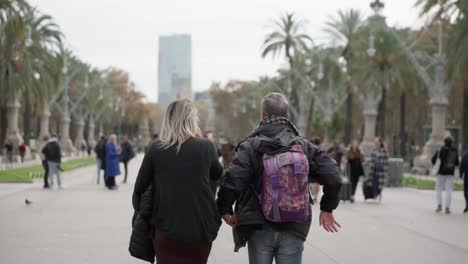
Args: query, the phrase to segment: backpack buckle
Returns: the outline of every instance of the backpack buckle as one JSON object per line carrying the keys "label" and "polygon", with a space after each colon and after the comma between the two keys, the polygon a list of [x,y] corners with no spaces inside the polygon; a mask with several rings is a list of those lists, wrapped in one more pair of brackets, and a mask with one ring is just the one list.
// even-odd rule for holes
{"label": "backpack buckle", "polygon": [[271,183],[272,189],[279,189],[280,187],[280,178],[278,176],[275,176],[271,177]]}
{"label": "backpack buckle", "polygon": [[294,173],[297,177],[298,176],[302,175],[303,172],[302,167],[300,163],[295,163],[294,166]]}

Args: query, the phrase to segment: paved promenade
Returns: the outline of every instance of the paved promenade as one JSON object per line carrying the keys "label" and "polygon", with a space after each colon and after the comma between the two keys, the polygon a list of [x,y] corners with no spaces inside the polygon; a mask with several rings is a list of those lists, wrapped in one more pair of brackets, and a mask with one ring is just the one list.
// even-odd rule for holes
{"label": "paved promenade", "polygon": [[[60,191],[42,190],[40,182],[32,184],[0,184],[0,264],[100,264],[104,263],[121,264],[144,263],[129,256],[127,249],[131,229],[130,222],[133,211],[131,207],[131,196],[137,171],[141,161],[141,155],[130,163],[130,183],[125,185],[121,184],[119,191],[108,191],[101,185],[96,185],[95,166],[79,169],[66,174],[64,178],[64,189]],[[403,189],[384,189],[384,199],[382,204],[362,202],[361,196],[355,204],[344,203],[336,212],[336,216],[343,228],[339,234],[328,234],[318,228],[318,207],[314,208],[314,224],[306,244],[303,263],[333,263],[356,264],[371,263],[452,264],[468,262],[468,215],[461,215],[464,204],[461,192],[454,192],[453,215],[434,214],[434,192]],[[247,263],[246,249],[242,249],[239,253],[234,253],[230,229],[223,225],[210,256],[210,263]],[[26,198],[34,202],[28,206],[23,202]]]}

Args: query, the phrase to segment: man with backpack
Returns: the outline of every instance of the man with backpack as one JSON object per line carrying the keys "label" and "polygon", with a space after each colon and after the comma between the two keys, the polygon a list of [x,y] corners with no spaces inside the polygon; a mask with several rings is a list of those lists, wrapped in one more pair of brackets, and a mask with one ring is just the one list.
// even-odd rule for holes
{"label": "man with backpack", "polygon": [[458,153],[457,149],[453,145],[453,139],[450,135],[444,139],[444,145],[432,158],[432,163],[434,166],[439,158],[440,160],[440,165],[436,179],[436,191],[437,205],[436,212],[438,213],[442,212],[442,192],[445,186],[446,195],[445,206],[445,213],[450,215],[451,199],[454,182],[455,167],[459,165],[459,160]]}
{"label": "man with backpack", "polygon": [[106,136],[101,136],[100,140],[99,141],[97,145],[96,143],[95,149],[97,164],[97,184],[100,184],[100,178],[101,170],[104,170],[104,175],[103,177],[105,181],[105,167],[106,169],[105,158],[106,154],[105,152],[105,148],[107,141],[105,137]]}
{"label": "man with backpack", "polygon": [[[286,263],[291,264],[302,263],[302,255],[305,241],[311,225],[311,198],[309,192],[308,184],[315,178],[324,188],[324,194],[321,200],[320,224],[328,232],[337,232],[340,226],[335,220],[332,211],[337,208],[339,201],[338,195],[341,187],[341,179],[336,162],[332,159],[322,150],[301,137],[293,123],[288,120],[288,102],[284,95],[277,93],[270,93],[262,99],[262,105],[261,122],[254,132],[238,145],[236,157],[232,162],[226,174],[225,179],[219,191],[217,203],[219,211],[226,223],[234,228],[235,251],[248,243],[249,263],[254,264],[271,264],[274,258],[276,263],[281,264]],[[235,210],[231,209],[235,202]]]}

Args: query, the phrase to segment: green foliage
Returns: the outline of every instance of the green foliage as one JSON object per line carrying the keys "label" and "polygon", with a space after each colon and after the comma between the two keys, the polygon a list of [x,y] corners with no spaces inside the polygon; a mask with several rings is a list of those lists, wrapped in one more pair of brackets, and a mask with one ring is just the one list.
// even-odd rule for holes
{"label": "green foliage", "polygon": [[[436,185],[435,181],[430,179],[420,179],[412,177],[404,176],[402,184],[406,187],[410,187],[419,189],[423,189],[434,190]],[[454,189],[457,190],[463,190],[463,184],[459,183],[455,183],[454,185]]]}
{"label": "green foliage", "polygon": [[[11,182],[9,181],[22,182],[26,182],[31,181],[31,174],[34,173],[43,172],[43,168],[42,165],[37,165],[35,166],[31,166],[20,168],[4,170],[0,171],[0,182],[4,181]],[[96,161],[95,157],[88,157],[84,158],[66,161],[61,164],[62,169],[66,172],[82,167],[91,165],[95,164]],[[41,175],[43,174],[38,174]]]}

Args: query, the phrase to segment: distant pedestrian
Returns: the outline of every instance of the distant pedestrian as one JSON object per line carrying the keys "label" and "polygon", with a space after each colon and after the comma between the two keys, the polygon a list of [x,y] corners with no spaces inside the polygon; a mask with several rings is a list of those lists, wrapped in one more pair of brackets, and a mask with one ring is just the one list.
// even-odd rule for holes
{"label": "distant pedestrian", "polygon": [[23,142],[18,148],[21,160],[21,163],[24,163],[25,153],[26,155],[27,148],[26,144]]}
{"label": "distant pedestrian", "polygon": [[105,182],[105,180],[106,162],[105,164],[106,158],[106,145],[107,141],[105,137],[106,136],[101,136],[101,137],[98,143],[96,144],[95,149],[97,165],[97,184],[100,184],[100,178],[101,170],[105,171],[104,172],[103,178]]}
{"label": "distant pedestrian", "polygon": [[118,187],[115,183],[115,177],[120,176],[120,155],[119,151],[117,147],[117,136],[113,133],[109,138],[108,142],[106,145],[105,151],[106,159],[105,157],[106,163],[106,170],[105,177],[106,185],[108,189],[113,190],[117,189]]}
{"label": "distant pedestrian", "polygon": [[49,173],[49,184],[50,188],[54,188],[54,175],[58,176],[57,177],[57,186],[60,190],[62,188],[61,173],[60,165],[62,156],[60,146],[58,142],[58,139],[54,134],[49,140],[47,144],[43,150],[43,154],[44,154],[47,160]]}
{"label": "distant pedestrian", "polygon": [[90,144],[87,144],[87,152],[88,156],[91,156],[92,150],[92,148]]}
{"label": "distant pedestrian", "polygon": [[327,154],[334,159],[337,163],[339,170],[341,167],[341,162],[344,155],[344,150],[342,146],[341,145],[340,140],[336,139],[333,146],[332,147],[328,149]]}
{"label": "distant pedestrian", "polygon": [[[148,187],[154,183],[152,204],[158,210],[152,210],[151,223],[155,229],[153,234],[149,229],[145,237],[154,237],[154,250],[158,264],[206,264],[212,247],[212,243],[217,236],[221,221],[209,183],[210,179],[220,179],[222,172],[222,168],[219,162],[216,149],[210,141],[198,137],[198,123],[197,110],[194,104],[188,99],[174,101],[168,106],[161,130],[161,139],[152,143],[149,147],[141,165],[135,185],[133,196],[133,205],[136,212],[145,211],[140,206]],[[137,240],[131,239],[130,244],[131,251],[137,247],[146,252],[148,241],[144,244],[144,240]]]}
{"label": "distant pedestrian", "polygon": [[460,177],[463,178],[464,178],[464,194],[466,205],[464,210],[464,214],[468,212],[468,151],[464,153],[460,167]]}
{"label": "distant pedestrian", "polygon": [[43,138],[43,142],[44,142],[41,149],[40,154],[41,159],[43,168],[44,168],[44,184],[43,188],[46,189],[50,188],[49,187],[49,170],[48,163],[46,157],[44,153],[44,150],[49,139],[47,135]]}
{"label": "distant pedestrian", "polygon": [[5,144],[4,146],[7,158],[8,163],[13,163],[13,152],[14,146],[12,141],[10,140],[8,140]]}
{"label": "distant pedestrian", "polygon": [[131,159],[135,157],[135,153],[132,146],[129,141],[128,138],[128,136],[124,136],[123,141],[123,142],[121,145],[121,156],[120,158],[122,162],[124,165],[125,172],[125,176],[123,182],[124,183],[128,182],[127,181],[128,169],[128,163],[129,163]]}
{"label": "distant pedestrian", "polygon": [[440,165],[438,173],[436,177],[436,191],[437,205],[436,212],[442,212],[443,208],[442,203],[442,192],[444,188],[446,193],[445,206],[445,213],[450,214],[451,203],[453,187],[454,183],[455,167],[459,165],[459,160],[458,153],[457,149],[453,145],[453,139],[450,135],[444,139],[444,146],[440,150],[436,152],[432,158],[432,165],[436,164],[437,160],[440,159]]}
{"label": "distant pedestrian", "polygon": [[152,135],[152,137],[151,142],[147,145],[145,147],[144,151],[146,154],[147,150],[151,144],[159,139],[159,134],[156,133]]}
{"label": "distant pedestrian", "polygon": [[85,142],[82,142],[80,146],[81,153],[84,157],[85,156],[86,150],[87,147]]}
{"label": "distant pedestrian", "polygon": [[375,139],[375,149],[371,152],[370,167],[370,172],[368,178],[372,186],[373,198],[378,198],[380,201],[382,198],[382,193],[384,185],[388,175],[388,164],[389,158],[383,138],[379,137]]}
{"label": "distant pedestrian", "polygon": [[231,163],[235,156],[235,150],[234,152],[235,147],[228,139],[225,143],[224,141],[222,145],[221,143],[221,149],[220,149],[223,168],[225,170],[227,170],[228,169]]}
{"label": "distant pedestrian", "polygon": [[348,150],[347,155],[347,170],[349,179],[351,183],[351,192],[352,196],[351,198],[351,202],[354,202],[354,198],[358,182],[359,182],[359,178],[364,175],[363,162],[363,157],[361,151],[360,151],[358,142],[355,139],[351,144]]}
{"label": "distant pedestrian", "polygon": [[321,138],[319,137],[315,137],[311,140],[312,141],[310,142],[318,147],[322,146],[321,145]]}

